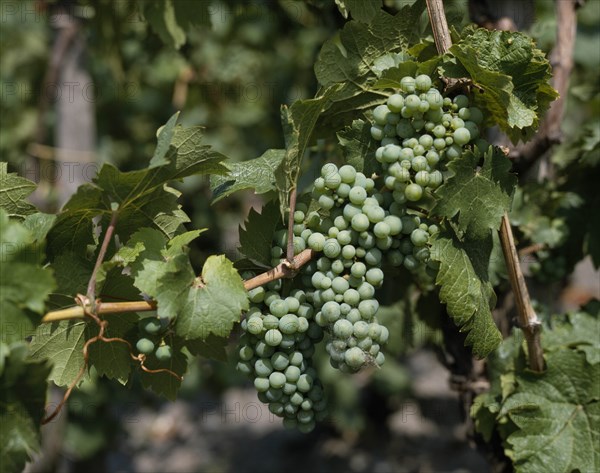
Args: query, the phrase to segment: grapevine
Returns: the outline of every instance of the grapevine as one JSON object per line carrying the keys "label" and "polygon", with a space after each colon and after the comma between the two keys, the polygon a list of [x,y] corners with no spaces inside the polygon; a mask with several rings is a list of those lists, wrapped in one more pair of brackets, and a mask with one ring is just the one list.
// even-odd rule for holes
{"label": "grapevine", "polygon": [[[375,154],[380,170],[369,177],[348,164],[339,167],[332,163],[326,163],[313,183],[311,196],[318,210],[310,210],[306,204],[299,204],[289,216],[294,235],[283,229],[275,231],[270,263],[275,267],[284,261],[287,242],[291,241],[296,255],[310,247],[318,257],[305,266],[299,276],[299,287],[285,298],[281,281],[269,283],[267,292],[261,286],[248,292],[253,306],[242,323],[245,334],[240,341],[238,370],[252,376],[261,401],[268,402],[270,411],[285,419],[284,426],[299,426],[304,432],[314,428],[313,418],[323,417],[324,405],[322,390],[310,360],[316,344],[326,335],[326,348],[332,366],[346,373],[356,372],[366,366],[381,366],[386,358],[382,350],[389,336],[389,329],[379,323],[376,315],[380,304],[375,291],[383,285],[385,266],[402,266],[417,278],[433,282],[440,264],[430,258],[432,241],[439,232],[438,222],[427,217],[422,206],[443,183],[447,162],[460,158],[466,149],[478,153],[490,146],[480,137],[483,114],[479,108],[471,106],[468,96],[445,97],[427,74],[414,77],[406,76],[400,80],[401,87],[382,104],[372,109],[371,139],[378,144]],[[318,394],[305,393],[314,386]],[[297,386],[299,381],[306,391]]]}

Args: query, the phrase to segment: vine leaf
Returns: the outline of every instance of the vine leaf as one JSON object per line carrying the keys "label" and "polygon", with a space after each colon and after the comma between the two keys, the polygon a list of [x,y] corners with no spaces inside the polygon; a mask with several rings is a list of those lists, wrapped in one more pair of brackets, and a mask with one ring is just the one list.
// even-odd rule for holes
{"label": "vine leaf", "polygon": [[238,163],[229,164],[230,169],[229,172],[221,176],[217,175],[211,175],[210,182],[213,193],[213,203],[217,202],[222,199],[238,191],[246,189],[253,189],[256,194],[264,194],[268,192],[276,190],[275,177],[275,170],[279,167],[285,156],[285,150],[277,149],[269,149],[259,157],[254,159]]}
{"label": "vine leaf", "polygon": [[345,158],[347,163],[355,167],[357,171],[363,172],[365,175],[369,176],[377,170],[378,164],[375,158],[376,144],[371,137],[371,124],[362,120],[353,120],[352,125],[337,133],[339,143],[344,149]]}
{"label": "vine leaf", "polygon": [[211,334],[220,337],[228,337],[234,323],[239,321],[242,312],[248,308],[248,297],[241,278],[231,262],[223,255],[209,257],[204,264],[200,279],[196,279],[187,255],[178,255],[168,261],[161,269],[161,274],[158,281],[156,298],[159,316],[172,316],[177,313],[175,332],[184,339],[207,339]]}
{"label": "vine leaf", "polygon": [[[40,314],[44,312],[46,302],[50,294],[56,286],[52,271],[42,267],[44,256],[43,247],[38,243],[30,231],[21,223],[15,220],[10,220],[8,215],[4,209],[0,209],[0,246],[2,263],[0,265],[0,318],[2,325],[0,340],[5,343],[9,343],[23,340],[32,333],[38,318],[33,314]],[[27,284],[22,283],[27,280]]]}
{"label": "vine leaf", "polygon": [[[101,228],[106,228],[112,212],[111,203],[119,204],[118,217],[115,233],[125,242],[138,228],[149,227],[157,229],[169,238],[183,231],[182,223],[190,221],[178,202],[179,192],[168,186],[169,182],[198,174],[224,174],[227,170],[222,163],[225,157],[202,143],[204,130],[200,127],[185,128],[178,125],[174,127],[170,146],[164,158],[165,165],[151,164],[152,167],[135,171],[121,172],[110,164],[105,164],[91,183],[80,186],[78,190],[64,206],[48,236],[49,244],[49,252],[52,258],[64,251],[75,250],[96,244],[94,237],[94,219],[100,219],[97,224]],[[167,125],[161,132],[166,133]]]}
{"label": "vine leaf", "polygon": [[271,268],[271,254],[273,233],[274,233],[281,220],[277,205],[273,200],[265,205],[260,213],[251,208],[248,215],[248,218],[244,224],[244,228],[240,227],[239,234],[239,238],[240,244],[239,251],[244,255],[255,263],[262,266]]}
{"label": "vine leaf", "polygon": [[572,350],[564,350],[547,354],[547,371],[539,374],[528,371],[516,372],[516,391],[504,401],[499,415],[509,417],[518,429],[507,437],[507,441],[511,446],[511,453],[516,471],[520,473],[534,473],[548,471],[549,464],[556,473],[579,471],[598,471],[600,467],[600,433],[597,428],[600,423],[600,363],[590,366],[585,360],[585,355]]}
{"label": "vine leaf", "polygon": [[436,239],[433,243],[431,253],[433,260],[441,262],[435,285],[440,286],[440,299],[447,307],[447,311],[461,331],[468,332],[465,343],[472,346],[474,355],[483,359],[501,343],[502,337],[492,318],[491,310],[497,301],[491,284],[487,279],[487,270],[492,247],[491,236],[484,240],[477,240],[461,241],[449,232]]}
{"label": "vine leaf", "polygon": [[336,4],[341,14],[347,19],[349,13],[355,20],[369,23],[381,8],[382,5],[380,0],[369,1],[359,0],[336,0]]}
{"label": "vine leaf", "polygon": [[458,159],[452,160],[448,165],[449,170],[453,173],[436,192],[437,201],[432,210],[433,214],[449,218],[457,217],[459,230],[474,239],[485,238],[493,230],[497,230],[500,226],[502,215],[510,209],[512,196],[516,183],[516,177],[509,173],[511,163],[498,148],[491,147],[484,155],[483,166],[478,170],[477,165],[479,159],[472,151],[467,151]]}
{"label": "vine leaf", "polygon": [[467,34],[450,48],[450,53],[453,58],[446,61],[443,66],[445,74],[450,77],[469,77],[481,92],[474,95],[476,105],[483,107],[490,112],[489,121],[500,126],[515,144],[520,140],[526,141],[536,132],[541,117],[558,94],[549,84],[551,69],[549,62],[542,51],[536,48],[532,39],[521,33],[502,31],[492,31],[482,28],[467,30]]}
{"label": "vine leaf", "polygon": [[15,173],[8,173],[8,164],[4,162],[0,162],[0,208],[5,210],[10,217],[14,217],[23,218],[28,215],[35,213],[37,211],[34,205],[24,200],[37,188],[35,183],[19,176]]}
{"label": "vine leaf", "polygon": [[600,363],[600,339],[598,336],[600,333],[600,302],[594,301],[585,306],[582,310],[568,314],[564,317],[556,317],[554,321],[554,328],[550,331],[544,332],[543,343],[545,350],[550,351],[556,351],[574,347],[579,351],[584,353],[587,361],[591,366]]}
{"label": "vine leaf", "polygon": [[83,348],[86,340],[94,336],[87,323],[83,321],[61,321],[50,324],[42,324],[38,326],[33,336],[30,346],[30,359],[34,361],[50,360],[52,364],[52,370],[48,379],[60,387],[70,385],[76,378],[84,363]]}
{"label": "vine leaf", "polygon": [[47,380],[51,367],[44,361],[33,361],[27,359],[27,346],[23,343],[8,345],[0,342],[0,384],[2,388],[0,395],[0,454],[2,458],[2,469],[7,472],[14,473],[21,472],[34,453],[40,450],[40,438],[39,427],[46,402]]}
{"label": "vine leaf", "polygon": [[[132,360],[130,356],[130,347],[125,343],[117,341],[111,342],[98,341],[89,345],[89,352],[88,356],[89,366],[93,366],[99,376],[105,376],[110,379],[115,379],[119,382],[124,385],[128,382],[132,367]],[[126,333],[132,329],[137,324],[138,318],[137,314],[133,313],[124,313],[110,318],[110,322],[105,331],[106,338],[125,338]],[[90,331],[97,332],[90,327]]]}
{"label": "vine leaf", "polygon": [[325,87],[339,83],[345,83],[349,89],[361,89],[368,77],[375,75],[373,71],[375,61],[386,54],[406,50],[410,45],[419,42],[418,32],[415,26],[425,7],[425,1],[419,0],[411,6],[404,7],[395,15],[390,15],[382,10],[378,10],[369,24],[353,20],[346,23],[339,36],[329,40],[323,45],[315,65],[315,73],[320,84]]}

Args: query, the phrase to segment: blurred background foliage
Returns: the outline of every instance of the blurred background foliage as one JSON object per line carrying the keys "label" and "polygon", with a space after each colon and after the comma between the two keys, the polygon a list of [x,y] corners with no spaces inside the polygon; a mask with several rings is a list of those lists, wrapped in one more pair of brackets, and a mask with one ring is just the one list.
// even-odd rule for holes
{"label": "blurred background foliage", "polygon": [[[115,0],[65,2],[1,0],[0,84],[1,94],[0,155],[12,170],[30,178],[31,167],[41,164],[29,155],[40,126],[46,130],[43,145],[53,147],[56,116],[51,106],[40,116],[41,104],[46,98],[52,105],[52,89],[44,89],[44,78],[50,66],[57,30],[52,14],[60,6],[79,20],[85,44],[85,64],[93,83],[74,90],[93,102],[97,136],[96,163],[112,163],[124,171],[144,167],[154,151],[156,130],[178,109],[181,123],[206,127],[205,141],[234,161],[256,158],[267,149],[284,147],[278,107],[314,95],[317,85],[312,68],[321,45],[345,23],[333,0],[184,1],[180,2],[203,7],[204,17],[200,26],[186,29],[186,41],[178,50],[166,43],[143,18],[143,10],[153,3]],[[408,297],[410,287],[398,293],[397,287],[388,289],[390,306],[383,309],[381,317],[390,327],[389,362],[371,377],[348,377],[332,369],[323,354],[318,355],[322,379],[331,397],[334,421],[307,437],[277,430],[289,444],[309,452],[303,459],[285,449],[283,454],[291,464],[318,465],[318,471],[372,471],[378,464],[377,456],[408,454],[412,447],[416,463],[424,448],[436,448],[425,442],[400,447],[392,443],[377,443],[389,437],[389,418],[414,397],[414,384],[422,358],[412,358],[417,350],[440,344],[440,332],[415,317],[415,306],[427,307],[428,319],[435,320],[441,312],[440,304]],[[136,385],[130,391],[97,378],[72,397],[57,458],[37,471],[95,471],[143,469],[135,457],[157,446],[150,440],[136,438],[127,416],[137,419],[162,413],[166,404]],[[569,139],[556,155],[556,162],[568,164],[574,143],[599,122],[600,1],[589,0],[579,13],[579,24],[572,79],[564,129]],[[192,249],[198,269],[207,255],[222,252],[234,257],[239,227],[251,206],[261,208],[262,198],[246,191],[212,205],[207,179],[197,178],[181,184],[183,208],[191,218],[190,228],[209,228]],[[226,403],[223,393],[249,385],[247,380],[227,364],[201,360],[192,365],[181,390],[182,403],[204,406]],[[556,24],[553,1],[537,0],[534,20],[529,32],[546,52],[553,47]],[[349,464],[354,457],[334,443],[321,462],[312,459],[317,443],[338,437],[353,446],[360,438],[371,456],[369,461]],[[457,399],[448,394],[447,377],[436,380],[440,393],[433,419],[438,424],[444,416],[460,419]],[[277,471],[281,464],[247,460],[248,467],[232,465],[236,458],[222,458],[207,469],[217,471]],[[469,22],[467,0],[445,1],[449,20],[456,27]],[[60,206],[53,189],[60,179],[41,187],[36,198],[49,212]],[[273,433],[250,433],[241,422],[242,437],[229,436],[230,444],[242,440],[258,447],[261,435],[273,445]],[[172,450],[186,441],[167,433],[157,439],[164,442],[159,452]],[[413,0],[385,0],[385,7],[392,13]],[[483,469],[482,458],[476,457],[471,464]],[[426,19],[415,28],[427,29]],[[465,462],[457,452],[454,461]],[[435,356],[424,361],[435,365]],[[439,467],[440,460],[428,460]],[[223,447],[223,456],[232,452]],[[428,433],[440,437],[439,430]]]}

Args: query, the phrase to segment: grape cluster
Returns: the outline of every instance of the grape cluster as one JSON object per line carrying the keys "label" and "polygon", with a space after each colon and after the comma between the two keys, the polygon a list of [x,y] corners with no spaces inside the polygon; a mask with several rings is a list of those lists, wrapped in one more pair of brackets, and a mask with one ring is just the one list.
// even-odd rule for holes
{"label": "grape cluster", "polygon": [[401,89],[389,97],[386,104],[379,105],[373,111],[373,124],[371,128],[371,136],[382,145],[377,150],[375,156],[381,165],[385,176],[384,184],[387,189],[394,191],[394,200],[401,205],[407,202],[419,202],[423,197],[426,190],[434,190],[443,183],[443,175],[439,168],[444,162],[460,157],[465,147],[473,143],[483,150],[489,146],[480,136],[479,126],[483,120],[483,114],[478,108],[469,106],[469,98],[464,95],[458,95],[452,99],[443,96],[437,89],[432,87],[432,79],[426,75],[420,75],[414,78],[408,76],[401,79]]}
{"label": "grape cluster", "polygon": [[[388,329],[377,321],[378,301],[375,293],[385,280],[382,266],[402,266],[419,278],[434,278],[439,264],[430,258],[430,243],[440,229],[422,213],[429,194],[443,183],[446,163],[461,156],[465,149],[474,145],[487,149],[487,143],[479,139],[479,124],[484,120],[481,110],[470,106],[466,95],[444,98],[427,75],[402,78],[401,88],[373,110],[372,138],[381,143],[374,154],[381,170],[369,177],[349,165],[325,164],[314,182],[312,197],[319,211],[299,202],[293,215],[293,243],[295,255],[308,248],[320,254],[319,258],[310,262],[302,269],[300,281],[302,289],[293,289],[287,297],[282,296],[282,281],[270,282],[267,291],[260,287],[249,292],[253,306],[242,324],[243,334],[239,356],[238,370],[253,376],[261,400],[268,403],[271,411],[285,418],[285,425],[297,425],[304,431],[312,430],[315,420],[324,415],[325,404],[321,387],[311,363],[314,346],[327,334],[326,348],[332,366],[344,372],[355,372],[368,365],[380,366],[386,359],[380,348],[389,338]],[[281,229],[274,233],[271,262],[274,267],[283,261],[288,239],[287,230]]]}
{"label": "grape cluster", "polygon": [[165,343],[164,339],[164,335],[168,327],[169,322],[168,319],[163,319],[153,316],[141,319],[138,324],[138,328],[142,336],[138,340],[136,344],[136,348],[138,352],[147,355],[154,353],[156,357],[159,361],[167,361],[171,359],[173,353],[171,346]]}
{"label": "grape cluster", "polygon": [[323,339],[323,330],[314,320],[314,311],[312,305],[308,303],[305,292],[299,289],[292,291],[288,297],[282,298],[277,290],[281,290],[281,283],[269,284],[270,290],[259,287],[250,291],[250,299],[253,304],[241,325],[245,333],[240,340],[238,370],[246,374],[254,377],[254,385],[262,402],[267,403],[272,413],[283,418],[285,427],[296,427],[303,432],[309,432],[315,427],[315,420],[322,420],[325,414],[326,401],[323,396],[323,389],[311,361],[315,350],[315,344]]}

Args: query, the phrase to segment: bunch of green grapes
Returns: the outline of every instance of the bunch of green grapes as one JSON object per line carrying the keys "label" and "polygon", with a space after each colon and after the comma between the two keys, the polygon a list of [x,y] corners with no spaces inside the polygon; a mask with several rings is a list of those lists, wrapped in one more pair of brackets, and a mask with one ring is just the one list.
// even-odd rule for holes
{"label": "bunch of green grapes", "polygon": [[272,413],[283,418],[285,427],[295,427],[304,432],[309,432],[315,427],[315,420],[322,420],[325,415],[326,402],[323,396],[322,386],[312,365],[312,359],[315,349],[315,344],[323,339],[323,331],[314,320],[314,311],[312,305],[307,302],[306,294],[301,290],[293,290],[288,297],[281,297],[281,280],[268,285],[268,292],[262,286],[250,291],[251,308],[246,314],[242,327],[245,333],[240,339],[238,370],[254,378],[254,385],[262,402],[267,403]]}
{"label": "bunch of green grapes", "polygon": [[159,361],[167,361],[171,359],[173,352],[171,347],[165,341],[165,336],[169,323],[169,319],[159,318],[155,316],[151,316],[140,319],[138,326],[140,337],[136,343],[136,348],[139,353],[146,355],[154,354]]}
{"label": "bunch of green grapes", "polygon": [[[312,196],[319,210],[309,212],[306,204],[298,204],[292,216],[294,254],[309,248],[320,255],[302,269],[300,281],[302,289],[294,289],[287,298],[281,295],[281,281],[270,283],[267,291],[260,287],[249,292],[254,306],[245,317],[238,369],[254,377],[259,396],[275,414],[284,416],[286,425],[297,425],[305,431],[311,430],[315,420],[324,414],[325,402],[311,360],[315,344],[327,335],[326,347],[332,366],[344,372],[355,372],[368,365],[380,366],[386,359],[381,349],[389,337],[388,329],[377,321],[378,301],[375,292],[384,282],[384,265],[403,266],[417,277],[435,278],[439,264],[430,258],[430,245],[440,228],[422,212],[426,196],[442,184],[447,162],[461,157],[465,149],[475,146],[485,150],[489,145],[479,138],[483,116],[480,110],[470,106],[467,96],[444,98],[427,75],[402,78],[401,88],[373,110],[372,138],[381,143],[374,155],[381,166],[378,172],[369,177],[349,165],[325,164],[314,182]],[[288,232],[283,229],[274,233],[271,263],[276,266],[284,259],[288,238]]]}
{"label": "bunch of green grapes", "polygon": [[373,111],[373,124],[371,128],[371,136],[381,144],[375,155],[383,170],[385,187],[394,192],[394,199],[398,204],[417,203],[423,198],[426,192],[434,190],[442,184],[443,180],[443,163],[460,157],[466,147],[476,145],[481,149],[486,149],[490,145],[480,138],[479,126],[483,120],[483,114],[478,108],[470,106],[468,96],[458,95],[452,99],[442,96],[439,90],[433,87],[431,78],[426,75],[420,75],[415,78],[407,76],[401,79],[401,89],[389,97],[386,104],[379,105]]}

